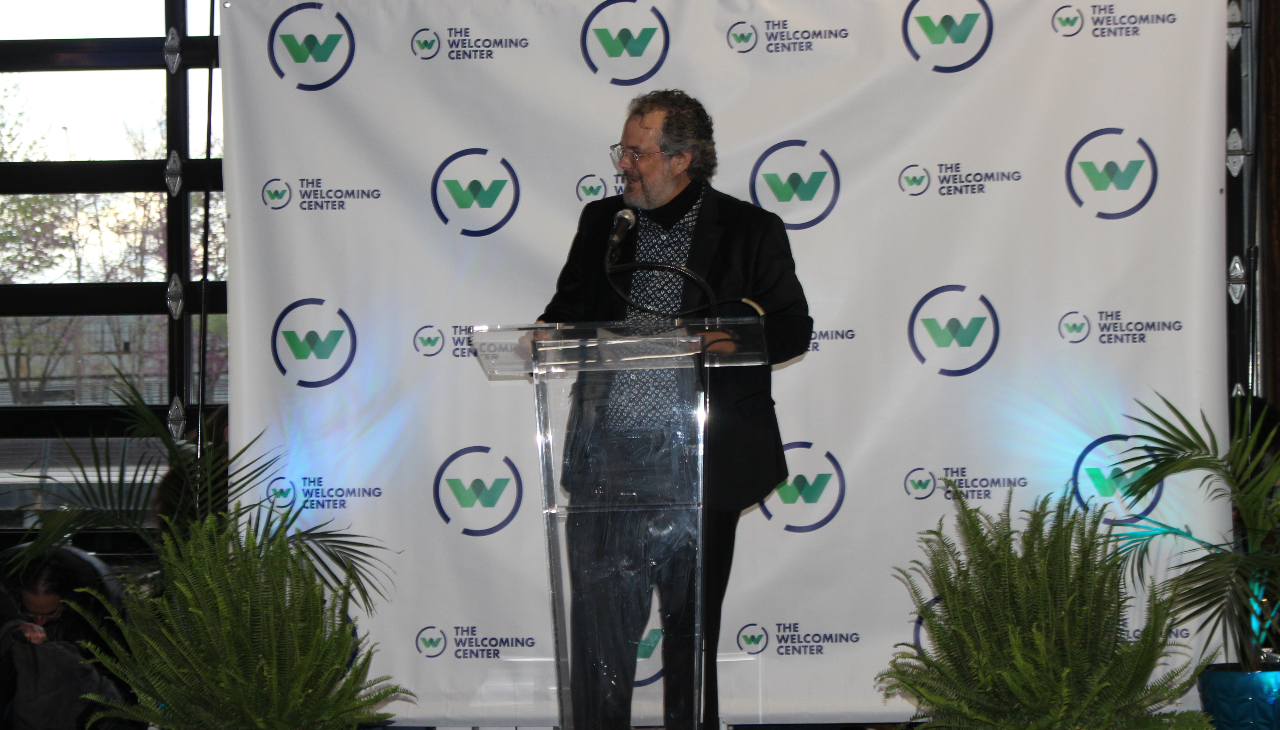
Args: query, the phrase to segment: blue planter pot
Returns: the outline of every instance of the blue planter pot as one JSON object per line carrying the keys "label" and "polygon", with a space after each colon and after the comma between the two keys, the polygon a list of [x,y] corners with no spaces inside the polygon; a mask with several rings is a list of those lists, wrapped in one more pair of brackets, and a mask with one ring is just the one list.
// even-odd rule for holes
{"label": "blue planter pot", "polygon": [[1197,684],[1203,708],[1210,715],[1216,730],[1280,730],[1280,705],[1275,704],[1280,695],[1280,671],[1266,671],[1250,673],[1241,672],[1238,664],[1215,664],[1207,668],[1198,679]]}

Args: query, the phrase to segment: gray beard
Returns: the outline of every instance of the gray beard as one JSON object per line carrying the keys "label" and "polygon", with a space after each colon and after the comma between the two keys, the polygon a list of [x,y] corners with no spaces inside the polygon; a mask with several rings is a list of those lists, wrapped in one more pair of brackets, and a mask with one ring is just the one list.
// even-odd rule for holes
{"label": "gray beard", "polygon": [[650,190],[645,184],[642,177],[640,181],[640,190],[638,195],[631,195],[625,192],[623,194],[624,203],[637,209],[644,210],[651,210],[660,206],[659,200],[669,201],[673,194],[675,187],[675,181],[668,181],[658,189]]}

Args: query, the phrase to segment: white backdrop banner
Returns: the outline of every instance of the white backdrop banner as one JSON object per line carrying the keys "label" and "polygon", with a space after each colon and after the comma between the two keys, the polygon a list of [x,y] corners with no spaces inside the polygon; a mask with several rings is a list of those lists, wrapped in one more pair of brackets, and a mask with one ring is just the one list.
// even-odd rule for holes
{"label": "white backdrop banner", "polygon": [[[487,381],[471,355],[469,325],[532,321],[550,297],[583,204],[620,191],[606,148],[619,139],[628,99],[652,88],[681,88],[703,101],[715,120],[720,166],[714,185],[783,217],[816,324],[809,353],[775,371],[775,392],[792,479],[743,517],[719,646],[722,714],[731,722],[902,721],[913,711],[905,701],[884,702],[873,681],[900,643],[914,639],[910,601],[891,569],[919,556],[917,534],[953,512],[949,478],[975,503],[996,510],[1011,490],[1017,507],[1074,485],[1077,499],[1123,508],[1112,466],[1135,430],[1126,416],[1161,393],[1225,430],[1224,161],[1224,4],[1197,0],[1123,0],[1099,6],[1025,0],[617,0],[444,2],[440,0],[233,0],[222,8],[231,276],[232,438],[284,457],[266,496],[384,541],[395,576],[389,599],[359,625],[379,646],[374,668],[417,692],[417,704],[395,704],[402,725],[554,725],[555,682],[531,386]],[[1225,506],[1204,507],[1193,480],[1171,484],[1135,511],[1215,537],[1230,527]],[[659,634],[640,647],[635,723],[661,717]]]}

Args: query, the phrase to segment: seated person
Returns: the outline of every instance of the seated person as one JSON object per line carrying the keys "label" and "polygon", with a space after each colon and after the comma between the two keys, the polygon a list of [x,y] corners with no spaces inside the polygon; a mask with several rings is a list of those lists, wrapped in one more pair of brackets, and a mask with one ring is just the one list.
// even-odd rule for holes
{"label": "seated person", "polygon": [[[114,625],[104,620],[106,611],[97,597],[76,591],[86,587],[104,593],[108,590],[98,567],[76,550],[63,547],[34,562],[8,580],[7,590],[0,590],[0,625],[14,626],[12,637],[0,637],[0,730],[84,730],[87,721],[101,706],[82,697],[91,693],[118,700],[122,697],[117,681],[101,665],[84,663],[91,655],[79,642],[95,642],[101,639],[89,621],[71,605],[86,609],[108,632]],[[133,727],[128,723],[101,721],[95,728]],[[39,638],[25,643],[16,637],[36,634]],[[9,610],[21,617],[12,619],[5,611]],[[15,606],[11,592],[18,598]],[[28,625],[35,631],[22,630]]]}
{"label": "seated person", "polygon": [[76,593],[79,588],[90,588],[102,593],[104,589],[102,578],[93,565],[70,549],[62,548],[55,551],[44,561],[34,563],[20,575],[18,596],[22,615],[31,623],[43,631],[45,640],[75,642],[97,639],[96,633],[82,615],[67,605],[67,601],[74,601],[79,607],[89,610],[100,622],[106,615],[97,599],[85,593]]}

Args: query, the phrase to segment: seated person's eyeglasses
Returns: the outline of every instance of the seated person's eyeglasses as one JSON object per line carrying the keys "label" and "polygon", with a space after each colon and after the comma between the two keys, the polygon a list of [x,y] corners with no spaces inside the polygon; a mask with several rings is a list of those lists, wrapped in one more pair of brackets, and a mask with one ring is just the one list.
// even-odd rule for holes
{"label": "seated person's eyeglasses", "polygon": [[24,609],[22,613],[26,618],[33,622],[39,620],[53,621],[59,618],[63,612],[64,604],[60,603],[57,608],[50,612],[46,613],[37,613],[28,611]]}
{"label": "seated person's eyeglasses", "polygon": [[637,151],[625,149],[622,144],[618,143],[610,146],[610,153],[612,161],[615,165],[619,165],[624,157],[629,158],[633,164],[637,164],[641,158],[650,156],[664,154],[660,150],[655,152],[641,153]]}

